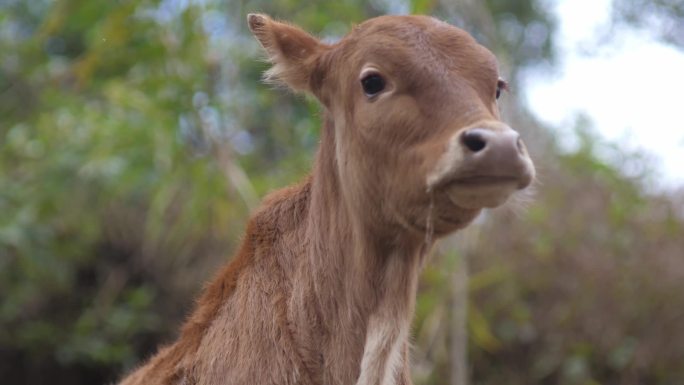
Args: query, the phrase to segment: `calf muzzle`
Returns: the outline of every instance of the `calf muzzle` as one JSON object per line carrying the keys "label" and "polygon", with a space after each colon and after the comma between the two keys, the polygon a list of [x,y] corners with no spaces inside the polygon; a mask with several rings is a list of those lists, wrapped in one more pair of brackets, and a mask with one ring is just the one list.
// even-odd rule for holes
{"label": "calf muzzle", "polygon": [[514,182],[519,190],[528,186],[534,178],[534,168],[522,140],[517,132],[506,126],[500,126],[495,129],[479,127],[467,129],[461,133],[459,138],[463,155],[461,159],[462,163],[454,176],[454,181],[462,183],[481,184],[501,182]]}
{"label": "calf muzzle", "polygon": [[501,122],[484,122],[458,131],[450,139],[445,152],[441,156],[433,170],[427,177],[427,191],[441,191],[447,194],[452,202],[459,207],[473,209],[498,206],[504,203],[515,191],[523,189],[530,185],[535,175],[534,166],[518,133]]}

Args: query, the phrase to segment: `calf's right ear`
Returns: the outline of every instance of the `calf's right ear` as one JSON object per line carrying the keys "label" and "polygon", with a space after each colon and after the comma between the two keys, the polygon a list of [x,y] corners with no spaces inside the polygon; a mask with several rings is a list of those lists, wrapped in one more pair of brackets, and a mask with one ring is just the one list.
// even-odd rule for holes
{"label": "calf's right ear", "polygon": [[324,44],[298,27],[275,21],[266,15],[260,14],[249,14],[247,18],[250,30],[265,50],[273,66],[265,74],[265,80],[285,83],[296,91],[304,91],[315,92],[311,88],[312,78],[317,68],[317,64],[321,54],[327,50],[328,46]]}

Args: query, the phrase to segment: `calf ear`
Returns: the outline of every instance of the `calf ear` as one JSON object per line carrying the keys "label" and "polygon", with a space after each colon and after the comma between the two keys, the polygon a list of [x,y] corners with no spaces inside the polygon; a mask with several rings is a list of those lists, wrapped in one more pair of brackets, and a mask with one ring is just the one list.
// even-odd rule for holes
{"label": "calf ear", "polygon": [[266,51],[273,67],[266,72],[264,77],[266,81],[284,82],[296,91],[304,91],[315,92],[311,88],[312,80],[321,54],[329,47],[299,28],[294,26],[278,22],[263,14],[248,14],[248,27]]}

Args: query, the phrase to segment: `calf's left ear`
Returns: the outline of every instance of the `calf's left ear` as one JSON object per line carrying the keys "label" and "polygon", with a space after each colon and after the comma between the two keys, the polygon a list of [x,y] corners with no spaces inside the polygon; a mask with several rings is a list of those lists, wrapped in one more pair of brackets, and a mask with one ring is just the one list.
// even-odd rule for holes
{"label": "calf's left ear", "polygon": [[247,18],[250,30],[266,51],[273,67],[265,73],[265,79],[269,81],[284,82],[296,91],[304,91],[315,92],[312,88],[312,80],[317,67],[321,54],[327,50],[328,46],[322,43],[314,37],[297,27],[275,21],[266,15],[260,14],[249,14]]}

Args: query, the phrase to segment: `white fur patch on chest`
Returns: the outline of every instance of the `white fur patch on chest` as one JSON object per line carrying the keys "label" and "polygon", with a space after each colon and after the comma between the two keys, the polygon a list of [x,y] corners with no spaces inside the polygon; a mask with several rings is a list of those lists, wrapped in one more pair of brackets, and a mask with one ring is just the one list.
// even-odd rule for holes
{"label": "white fur patch on chest", "polygon": [[397,377],[402,364],[402,353],[403,345],[407,337],[408,327],[405,322],[397,322],[397,318],[373,316],[369,322],[364,351],[364,353],[361,364],[361,372],[356,385],[395,385],[397,382]]}

